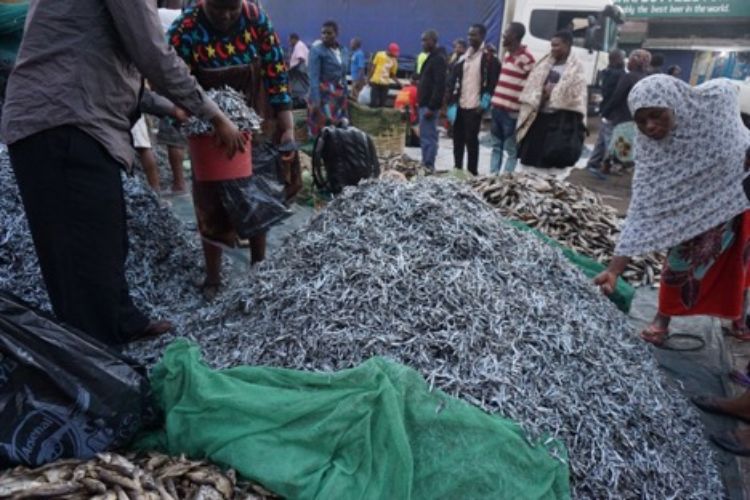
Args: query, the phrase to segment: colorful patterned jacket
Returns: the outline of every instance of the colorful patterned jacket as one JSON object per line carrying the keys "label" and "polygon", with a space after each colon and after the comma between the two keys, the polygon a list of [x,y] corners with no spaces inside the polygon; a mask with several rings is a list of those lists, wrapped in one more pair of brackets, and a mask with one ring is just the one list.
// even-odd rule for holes
{"label": "colorful patterned jacket", "polygon": [[167,33],[167,39],[194,74],[199,68],[213,69],[250,64],[259,58],[261,65],[261,76],[269,96],[270,104],[278,111],[291,108],[292,99],[289,93],[287,68],[281,43],[267,14],[254,3],[243,1],[243,9],[236,30],[229,34],[222,34],[213,29],[204,12],[202,2],[192,8],[186,10],[174,23]]}

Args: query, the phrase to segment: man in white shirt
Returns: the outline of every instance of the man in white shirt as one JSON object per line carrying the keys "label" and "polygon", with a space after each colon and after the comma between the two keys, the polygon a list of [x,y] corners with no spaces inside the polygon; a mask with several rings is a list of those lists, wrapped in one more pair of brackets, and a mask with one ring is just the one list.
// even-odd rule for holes
{"label": "man in white shirt", "polygon": [[182,12],[182,0],[168,0],[163,3],[164,7],[160,7],[158,10],[163,30],[166,33],[173,23]]}
{"label": "man in white shirt", "polygon": [[289,79],[290,91],[294,104],[294,108],[302,108],[306,107],[306,101],[309,93],[310,85],[308,70],[309,50],[305,43],[301,41],[298,34],[292,33],[289,37],[290,56],[289,63]]}
{"label": "man in white shirt", "polygon": [[294,33],[289,36],[289,45],[291,49],[291,53],[289,65],[289,69],[295,68],[301,64],[307,64],[309,55],[309,50],[305,43],[300,40],[299,35]]}
{"label": "man in white shirt", "polygon": [[453,126],[454,160],[454,168],[463,169],[464,152],[468,157],[468,171],[474,175],[478,175],[479,146],[479,135],[483,113],[490,108],[491,97],[498,79],[499,62],[496,56],[488,50],[484,42],[487,33],[486,26],[479,24],[471,25],[468,33],[469,49],[454,67],[448,86],[449,105],[457,107],[456,116]]}

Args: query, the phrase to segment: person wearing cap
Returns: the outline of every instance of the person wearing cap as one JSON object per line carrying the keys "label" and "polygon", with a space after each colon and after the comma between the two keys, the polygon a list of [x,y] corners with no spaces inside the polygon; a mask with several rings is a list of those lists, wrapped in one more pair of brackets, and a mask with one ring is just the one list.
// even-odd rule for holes
{"label": "person wearing cap", "polygon": [[398,67],[398,57],[400,53],[400,49],[399,45],[395,43],[390,43],[387,51],[381,51],[376,54],[373,59],[371,72],[369,78],[371,89],[371,107],[376,108],[385,107],[390,85],[394,83]]}

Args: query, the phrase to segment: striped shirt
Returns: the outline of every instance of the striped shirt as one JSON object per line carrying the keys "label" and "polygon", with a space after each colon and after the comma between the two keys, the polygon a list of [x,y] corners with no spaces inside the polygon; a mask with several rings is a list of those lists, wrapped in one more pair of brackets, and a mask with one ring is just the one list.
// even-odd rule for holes
{"label": "striped shirt", "polygon": [[528,50],[526,46],[521,46],[515,53],[509,54],[504,58],[499,79],[495,89],[492,101],[493,107],[513,112],[517,112],[520,108],[519,97],[524,87],[527,78],[534,66],[535,60],[533,56]]}

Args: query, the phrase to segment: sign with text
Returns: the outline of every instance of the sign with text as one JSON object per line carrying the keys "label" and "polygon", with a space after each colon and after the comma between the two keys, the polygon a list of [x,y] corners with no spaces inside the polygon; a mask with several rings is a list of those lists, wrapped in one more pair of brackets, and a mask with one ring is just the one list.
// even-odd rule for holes
{"label": "sign with text", "polygon": [[627,18],[694,17],[750,17],[750,0],[615,0],[615,3],[623,9]]}

